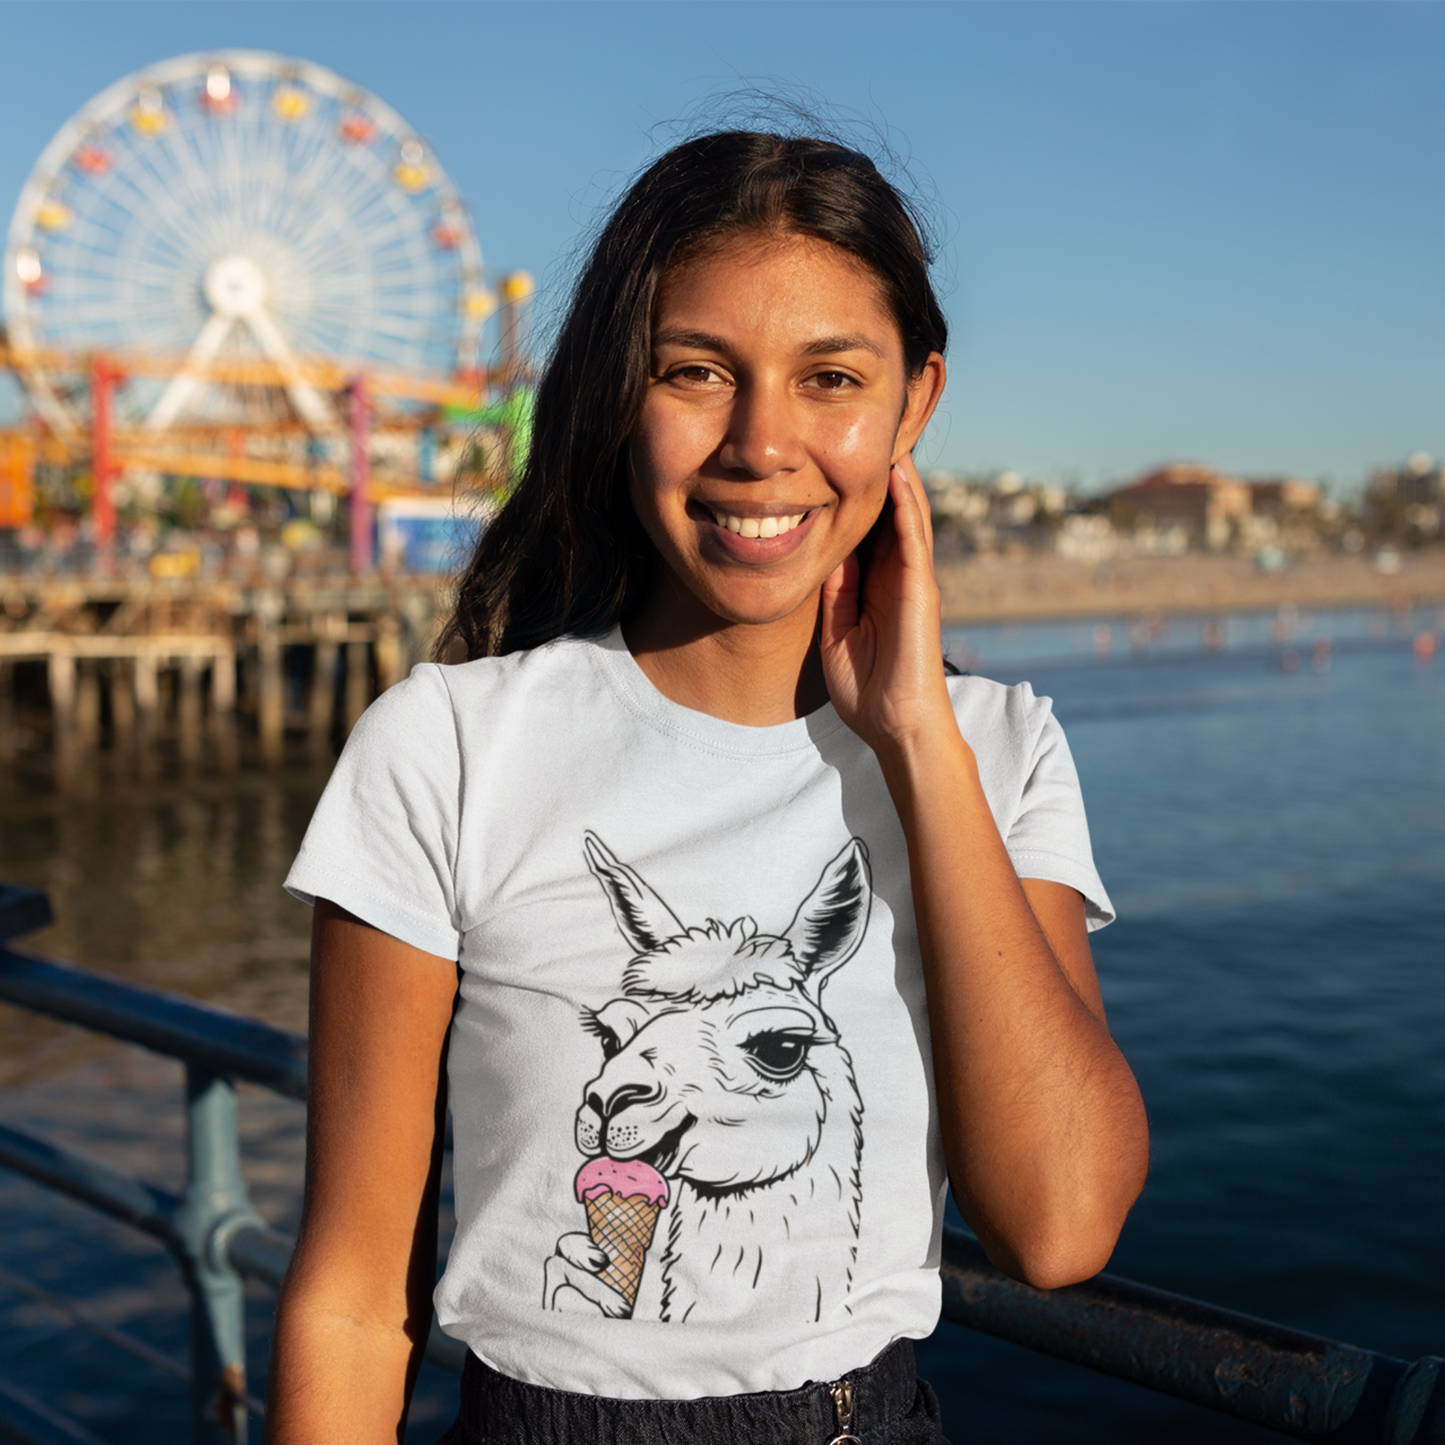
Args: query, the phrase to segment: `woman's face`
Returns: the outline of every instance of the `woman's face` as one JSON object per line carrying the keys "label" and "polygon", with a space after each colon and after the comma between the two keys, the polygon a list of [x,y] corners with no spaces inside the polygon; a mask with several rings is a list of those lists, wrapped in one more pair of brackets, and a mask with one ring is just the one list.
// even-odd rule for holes
{"label": "woman's face", "polygon": [[825,579],[861,542],[882,510],[891,465],[913,447],[943,387],[943,362],[936,354],[910,385],[897,326],[872,273],[836,247],[808,237],[743,237],[668,274],[657,303],[649,384],[630,450],[633,505],[682,594],[725,623],[762,624],[779,621],[812,606]]}

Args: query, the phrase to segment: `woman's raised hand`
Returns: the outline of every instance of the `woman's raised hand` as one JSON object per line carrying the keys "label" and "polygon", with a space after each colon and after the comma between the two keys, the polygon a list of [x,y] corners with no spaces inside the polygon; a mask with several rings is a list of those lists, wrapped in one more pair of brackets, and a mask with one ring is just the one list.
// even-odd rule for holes
{"label": "woman's raised hand", "polygon": [[941,603],[933,568],[931,519],[927,499],[911,456],[906,455],[890,471],[891,525],[885,523],[861,586],[859,559],[851,554],[824,584],[821,613],[821,644],[823,668],[831,699],[846,723],[879,753],[913,746],[937,728],[956,728],[945,680],[940,647]]}

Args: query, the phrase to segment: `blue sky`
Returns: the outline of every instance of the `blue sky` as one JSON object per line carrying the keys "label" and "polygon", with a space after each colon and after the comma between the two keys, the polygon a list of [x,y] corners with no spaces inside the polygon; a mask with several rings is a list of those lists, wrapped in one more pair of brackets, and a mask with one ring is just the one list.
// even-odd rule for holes
{"label": "blue sky", "polygon": [[1192,458],[1251,473],[1294,472],[1352,491],[1371,465],[1445,445],[1445,3],[872,3],[868,0],[798,0],[794,3],[396,3],[71,3],[10,0],[0,7],[0,202],[7,214],[36,156],[69,114],[121,75],[173,54],[228,45],[270,49],[322,62],[380,94],[430,140],[470,203],[488,267],[526,267],[542,281],[542,304],[556,296],[579,238],[617,186],[665,142],[679,118],[718,110],[717,97],[749,83],[830,106],[886,134],[930,203],[945,239],[938,271],[953,329],[948,395],[922,449],[929,464],[971,469],[1006,467],[1095,488],[1168,458]]}

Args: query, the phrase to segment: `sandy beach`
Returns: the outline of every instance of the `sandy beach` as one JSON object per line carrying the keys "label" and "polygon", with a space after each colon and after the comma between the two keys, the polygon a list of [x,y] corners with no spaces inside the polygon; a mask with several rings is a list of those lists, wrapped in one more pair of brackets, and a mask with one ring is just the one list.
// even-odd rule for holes
{"label": "sandy beach", "polygon": [[1111,614],[1180,613],[1273,609],[1288,602],[1300,607],[1375,605],[1399,608],[1422,602],[1445,602],[1445,548],[1400,553],[1401,569],[1392,575],[1376,570],[1373,558],[1332,555],[1293,562],[1279,573],[1264,572],[1247,556],[1191,554],[1180,557],[1139,557],[1089,564],[1049,556],[1020,558],[984,557],[938,567],[946,623]]}

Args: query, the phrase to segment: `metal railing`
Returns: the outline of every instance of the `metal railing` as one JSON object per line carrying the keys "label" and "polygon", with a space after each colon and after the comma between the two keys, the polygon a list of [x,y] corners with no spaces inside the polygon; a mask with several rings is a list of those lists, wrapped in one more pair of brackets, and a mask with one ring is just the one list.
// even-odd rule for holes
{"label": "metal railing", "polygon": [[[50,921],[48,901],[36,891],[0,886],[0,999],[181,1059],[185,1065],[189,1168],[186,1191],[180,1196],[23,1131],[0,1126],[0,1165],[72,1196],[163,1241],[175,1254],[192,1295],[192,1411],[195,1445],[245,1445],[248,1424],[242,1302],[244,1279],[280,1284],[294,1241],[266,1226],[252,1208],[240,1171],[234,1080],[245,1080],[297,1099],[306,1097],[305,1038],[204,1004],[12,950],[4,942]],[[1052,1291],[1035,1290],[998,1272],[970,1237],[946,1228],[942,1247],[943,1314],[950,1321],[1301,1439],[1345,1445],[1445,1445],[1445,1360],[1432,1356],[1411,1362],[1314,1336],[1104,1274],[1079,1285]],[[0,1436],[45,1445],[94,1440],[15,1387],[0,1381]],[[427,1356],[448,1369],[460,1370],[466,1347],[433,1327]]]}
{"label": "metal railing", "polygon": [[[0,885],[0,999],[179,1059],[185,1066],[188,1168],[186,1188],[179,1196],[58,1144],[0,1124],[0,1165],[75,1198],[162,1241],[175,1256],[192,1297],[190,1386],[194,1445],[246,1445],[249,1413],[258,1413],[247,1397],[243,1287],[246,1278],[278,1287],[294,1246],[291,1238],[269,1228],[253,1209],[241,1174],[235,1082],[241,1079],[303,1101],[306,1093],[306,1042],[304,1037],[188,999],[12,950],[5,942],[52,920],[47,899],[33,890]],[[0,1384],[0,1436],[45,1442],[75,1437],[44,1432],[42,1417],[9,1399],[15,1388]],[[434,1362],[459,1373],[467,1349],[433,1324],[426,1353]]]}

